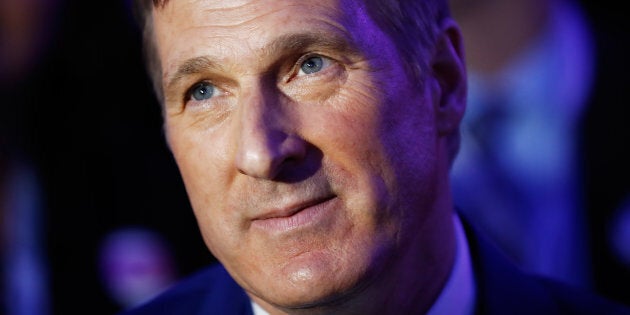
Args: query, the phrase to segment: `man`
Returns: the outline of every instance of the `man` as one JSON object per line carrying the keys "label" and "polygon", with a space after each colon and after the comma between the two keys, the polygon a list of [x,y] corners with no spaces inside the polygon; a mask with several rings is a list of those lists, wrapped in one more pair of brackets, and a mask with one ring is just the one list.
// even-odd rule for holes
{"label": "man", "polygon": [[[556,285],[546,285],[518,273],[477,239],[470,228],[467,236],[450,200],[448,173],[459,144],[459,123],[465,110],[466,78],[460,31],[449,15],[446,1],[370,1],[366,0],[268,1],[170,0],[144,4],[145,28],[150,68],[164,113],[166,136],[180,170],[205,243],[222,265],[201,272],[130,314],[375,314],[505,314],[547,314],[571,309]],[[607,314],[623,313],[594,298],[577,306],[580,310],[609,308]]]}

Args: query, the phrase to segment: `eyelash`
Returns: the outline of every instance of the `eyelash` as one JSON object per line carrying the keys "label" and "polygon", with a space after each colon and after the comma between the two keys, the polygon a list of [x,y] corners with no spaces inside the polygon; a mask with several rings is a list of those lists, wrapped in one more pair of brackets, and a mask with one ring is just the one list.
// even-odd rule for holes
{"label": "eyelash", "polygon": [[196,89],[204,85],[211,87],[213,88],[212,93],[210,98],[208,99],[213,98],[219,96],[214,94],[220,93],[219,94],[220,96],[221,92],[216,85],[209,81],[205,80],[194,83],[190,88],[188,88],[184,94],[184,101],[187,102],[192,101],[201,102],[204,100],[198,100],[194,99],[193,94],[195,90]]}
{"label": "eyelash", "polygon": [[[319,71],[315,73],[315,75],[320,72],[331,66],[334,61],[335,60],[331,58],[324,55],[319,54],[315,53],[309,53],[300,57],[294,65],[293,68],[296,69],[292,71],[292,74],[290,78],[292,79],[298,76],[302,70],[301,67],[308,59],[315,57],[319,57],[323,59],[324,63],[322,70]],[[313,73],[305,73],[301,75],[313,75]]]}

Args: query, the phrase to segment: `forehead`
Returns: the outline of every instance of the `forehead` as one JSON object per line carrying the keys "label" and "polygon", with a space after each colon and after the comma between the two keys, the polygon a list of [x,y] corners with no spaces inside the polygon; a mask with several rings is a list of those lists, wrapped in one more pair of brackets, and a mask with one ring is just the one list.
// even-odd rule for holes
{"label": "forehead", "polygon": [[[294,0],[170,0],[165,7],[153,11],[158,54],[165,72],[169,71],[179,60],[196,56],[212,55],[216,59],[226,58],[225,61],[252,57],[251,52],[264,49],[268,43],[281,36],[299,33],[313,33],[324,34],[354,42],[361,47],[361,41],[370,43],[370,22],[360,0],[320,0],[316,1]],[[245,49],[249,52],[239,56]]]}
{"label": "forehead", "polygon": [[[263,18],[271,13],[277,20],[278,16],[285,15],[286,18],[293,14],[310,13],[314,15],[324,14],[336,11],[350,6],[356,2],[353,0],[324,0],[320,1],[302,0],[232,0],[228,1],[222,0],[173,0],[165,2],[167,4],[153,11],[168,19],[177,15],[185,15],[189,18],[185,20],[176,19],[168,21],[183,24],[191,22],[198,24],[211,24],[217,26],[234,26],[238,24],[246,24],[250,21],[259,22],[265,19]],[[284,19],[278,22],[286,22]]]}

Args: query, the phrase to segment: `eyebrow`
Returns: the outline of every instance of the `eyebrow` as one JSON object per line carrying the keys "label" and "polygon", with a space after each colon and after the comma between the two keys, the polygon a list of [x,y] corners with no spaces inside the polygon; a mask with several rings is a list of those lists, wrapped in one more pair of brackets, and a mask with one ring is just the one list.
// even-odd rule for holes
{"label": "eyebrow", "polygon": [[[358,50],[351,42],[344,37],[333,33],[313,32],[307,33],[299,33],[283,35],[275,39],[261,49],[264,55],[268,55],[287,54],[287,52],[293,52],[310,48],[315,49],[332,50],[343,53],[357,54]],[[209,69],[217,69],[222,67],[212,56],[198,56],[186,60],[179,65],[173,75],[167,76],[166,85],[167,90],[177,84],[180,80],[189,75],[201,73]]]}
{"label": "eyebrow", "polygon": [[197,57],[191,58],[183,62],[177,69],[175,73],[171,76],[169,76],[167,80],[166,90],[170,89],[186,76],[202,72],[204,70],[213,68],[217,68],[217,63],[213,62],[209,57],[205,56],[199,56]]}

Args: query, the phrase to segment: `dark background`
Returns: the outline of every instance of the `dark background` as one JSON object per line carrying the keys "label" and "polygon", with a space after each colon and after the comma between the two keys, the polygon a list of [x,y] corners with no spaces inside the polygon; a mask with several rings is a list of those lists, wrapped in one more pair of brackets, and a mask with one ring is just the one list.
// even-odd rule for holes
{"label": "dark background", "polygon": [[[203,244],[175,164],[164,141],[160,111],[144,69],[141,52],[140,35],[126,1],[99,1],[59,0],[50,12],[54,17],[48,28],[48,40],[40,57],[20,79],[3,82],[0,112],[0,142],[6,155],[29,162],[38,173],[43,193],[44,217],[43,235],[50,286],[51,314],[113,314],[121,308],[104,292],[97,266],[99,244],[105,235],[114,229],[126,226],[144,226],[163,234],[172,247],[180,277],[214,261]],[[605,241],[600,239],[593,242],[594,262],[597,290],[608,296],[630,303],[628,270],[615,263],[599,242]],[[613,42],[626,38],[627,25],[620,6],[612,1],[585,1],[584,5],[596,23],[613,32],[606,40]],[[589,125],[591,129],[607,130],[612,115],[595,110]],[[627,173],[621,172],[602,189],[627,190]],[[614,114],[614,123],[627,124],[626,99],[619,99]],[[609,147],[630,145],[630,138],[628,142],[607,143],[594,140],[598,144],[587,148],[592,151],[615,154]],[[610,61],[627,63],[626,50],[611,55]],[[607,173],[593,170],[597,181],[606,182]],[[626,73],[614,87],[622,90],[628,81]],[[595,222],[593,230],[601,232],[602,224]],[[620,284],[626,287],[621,291],[614,288]]]}
{"label": "dark background", "polygon": [[123,1],[90,1],[68,0],[59,2],[53,13],[58,14],[47,30],[51,37],[45,52],[26,75],[18,81],[5,82],[2,96],[2,141],[15,159],[29,160],[39,175],[44,207],[43,239],[46,252],[53,314],[114,314],[120,307],[107,296],[99,278],[98,251],[103,237],[113,229],[126,226],[143,226],[162,233],[172,246],[179,274],[183,276],[214,260],[202,242],[176,166],[164,142],[160,110],[143,67],[140,35],[129,9],[130,5]]}

